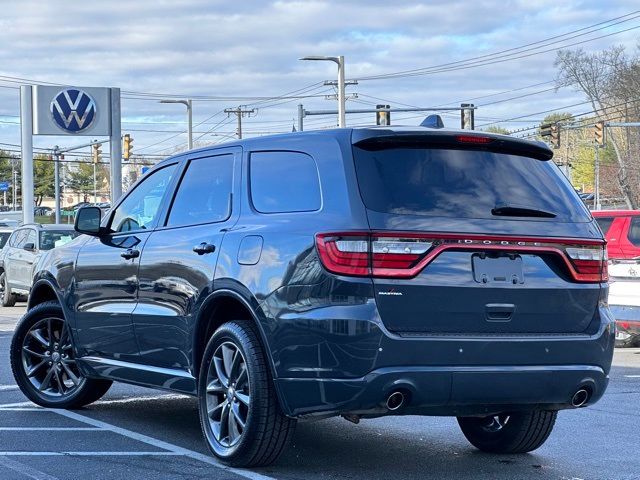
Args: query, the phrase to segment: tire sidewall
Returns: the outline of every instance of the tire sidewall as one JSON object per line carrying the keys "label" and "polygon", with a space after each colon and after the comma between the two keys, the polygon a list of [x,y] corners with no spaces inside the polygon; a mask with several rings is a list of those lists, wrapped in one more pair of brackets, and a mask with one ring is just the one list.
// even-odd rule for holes
{"label": "tire sidewall", "polygon": [[[260,407],[263,400],[260,395],[262,382],[268,381],[260,371],[254,356],[256,353],[243,327],[237,322],[230,322],[224,324],[216,331],[207,344],[199,372],[198,385],[198,399],[200,419],[203,432],[208,447],[214,455],[226,461],[233,462],[242,457],[250,456],[255,446],[254,438],[258,427],[256,420],[256,412]],[[214,353],[221,344],[229,341],[239,348],[244,357],[247,370],[250,393],[249,411],[246,424],[239,442],[232,447],[225,447],[219,444],[212,432],[208,417],[206,399],[207,376]]]}
{"label": "tire sidewall", "polygon": [[58,318],[66,323],[62,309],[59,305],[51,303],[47,303],[35,307],[26,313],[17,325],[13,335],[10,347],[10,358],[13,374],[16,382],[23,394],[36,404],[51,408],[65,408],[67,404],[72,404],[76,399],[82,395],[87,387],[87,379],[84,377],[84,383],[73,392],[72,394],[58,398],[44,395],[37,391],[27,377],[22,358],[22,347],[25,337],[32,326],[39,321],[46,318]]}

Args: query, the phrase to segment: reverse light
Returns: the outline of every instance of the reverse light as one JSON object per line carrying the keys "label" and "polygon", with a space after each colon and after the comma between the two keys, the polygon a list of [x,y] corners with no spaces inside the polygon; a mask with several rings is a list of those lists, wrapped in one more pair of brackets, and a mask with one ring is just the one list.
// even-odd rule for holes
{"label": "reverse light", "polygon": [[344,232],[318,234],[316,238],[317,251],[326,270],[340,275],[397,278],[411,278],[417,275],[444,250],[495,251],[552,255],[562,260],[570,277],[576,282],[593,283],[608,281],[606,248],[603,241],[597,240],[559,239],[555,238],[492,236],[465,234],[423,233],[405,232]]}

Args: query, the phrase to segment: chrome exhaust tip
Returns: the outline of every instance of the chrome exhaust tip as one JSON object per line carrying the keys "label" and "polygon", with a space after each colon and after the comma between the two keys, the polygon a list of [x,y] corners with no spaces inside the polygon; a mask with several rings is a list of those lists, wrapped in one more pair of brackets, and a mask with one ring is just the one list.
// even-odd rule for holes
{"label": "chrome exhaust tip", "polygon": [[577,390],[573,396],[571,400],[571,403],[573,407],[580,407],[586,404],[590,396],[588,390],[582,388],[578,390]]}
{"label": "chrome exhaust tip", "polygon": [[386,406],[389,411],[395,411],[399,409],[403,406],[405,401],[405,397],[403,393],[399,391],[395,391],[387,399]]}

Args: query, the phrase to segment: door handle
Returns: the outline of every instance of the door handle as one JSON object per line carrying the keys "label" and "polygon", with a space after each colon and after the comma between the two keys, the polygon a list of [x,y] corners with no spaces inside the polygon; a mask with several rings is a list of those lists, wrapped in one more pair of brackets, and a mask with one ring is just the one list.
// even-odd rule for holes
{"label": "door handle", "polygon": [[131,249],[131,248],[126,250],[126,251],[121,253],[121,257],[125,259],[131,259],[136,258],[140,256],[140,251],[136,249]]}
{"label": "door handle", "polygon": [[202,242],[202,243],[194,247],[193,246],[193,251],[199,255],[205,255],[203,254],[213,253],[215,250],[215,245],[204,242]]}

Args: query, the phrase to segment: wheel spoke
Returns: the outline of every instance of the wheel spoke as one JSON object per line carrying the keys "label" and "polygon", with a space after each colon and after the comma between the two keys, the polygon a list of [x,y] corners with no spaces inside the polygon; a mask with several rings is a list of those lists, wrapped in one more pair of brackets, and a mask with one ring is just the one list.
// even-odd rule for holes
{"label": "wheel spoke", "polygon": [[206,392],[210,394],[215,393],[222,393],[226,392],[227,388],[221,383],[219,379],[214,379],[208,384],[206,388]]}
{"label": "wheel spoke", "polygon": [[238,389],[242,389],[245,385],[248,379],[247,374],[246,364],[243,362],[240,366],[240,372],[237,377],[236,382],[236,388]]}
{"label": "wheel spoke", "polygon": [[62,363],[62,367],[68,378],[73,382],[75,386],[79,386],[80,380],[73,372],[65,363]]}
{"label": "wheel spoke", "polygon": [[57,365],[53,365],[54,374],[58,387],[58,392],[62,395],[64,395],[66,387],[63,382],[60,373],[59,369]]}
{"label": "wheel spoke", "polygon": [[53,319],[49,318],[47,320],[47,330],[49,341],[49,345],[51,345],[52,346],[54,342],[54,334],[52,324],[52,320]]}
{"label": "wheel spoke", "polygon": [[41,359],[46,357],[43,353],[39,353],[25,347],[23,347],[23,352],[25,352],[30,355],[34,356]]}
{"label": "wheel spoke", "polygon": [[221,443],[223,439],[229,435],[228,427],[228,423],[229,411],[230,410],[228,402],[226,402],[222,409],[221,413],[220,422],[219,437],[218,439]]}
{"label": "wheel spoke", "polygon": [[33,377],[38,370],[47,363],[47,360],[42,360],[42,361],[35,365],[36,366],[31,366],[27,372],[26,371],[28,379],[29,378]]}
{"label": "wheel spoke", "polygon": [[230,379],[232,375],[232,367],[235,356],[237,354],[237,350],[234,350],[223,343],[222,348],[222,354],[225,372],[228,379]]}
{"label": "wheel spoke", "polygon": [[246,406],[248,407],[249,405],[250,400],[250,396],[247,394],[237,391],[236,392],[236,398],[242,403]]}
{"label": "wheel spoke", "polygon": [[231,407],[231,411],[235,419],[235,420],[242,430],[244,430],[246,419],[243,419],[242,416],[239,405],[238,403],[232,403]]}
{"label": "wheel spoke", "polygon": [[32,337],[42,345],[43,347],[48,348],[50,347],[49,341],[44,338],[39,330],[31,330],[29,333],[31,337]]}
{"label": "wheel spoke", "polygon": [[240,436],[240,432],[236,421],[236,417],[233,411],[233,407],[231,407],[228,416],[228,427],[227,425],[228,431],[229,443],[230,445],[234,443],[236,439]]}
{"label": "wheel spoke", "polygon": [[50,367],[48,371],[39,388],[40,391],[44,391],[50,384],[54,371],[54,367]]}
{"label": "wheel spoke", "polygon": [[209,418],[213,420],[213,417],[215,413],[219,411],[226,406],[228,400],[224,400],[224,401],[220,403],[207,411]]}
{"label": "wheel spoke", "polygon": [[229,383],[229,379],[226,374],[224,370],[223,360],[217,357],[213,357],[214,365],[216,374],[218,379],[223,386],[228,387]]}

